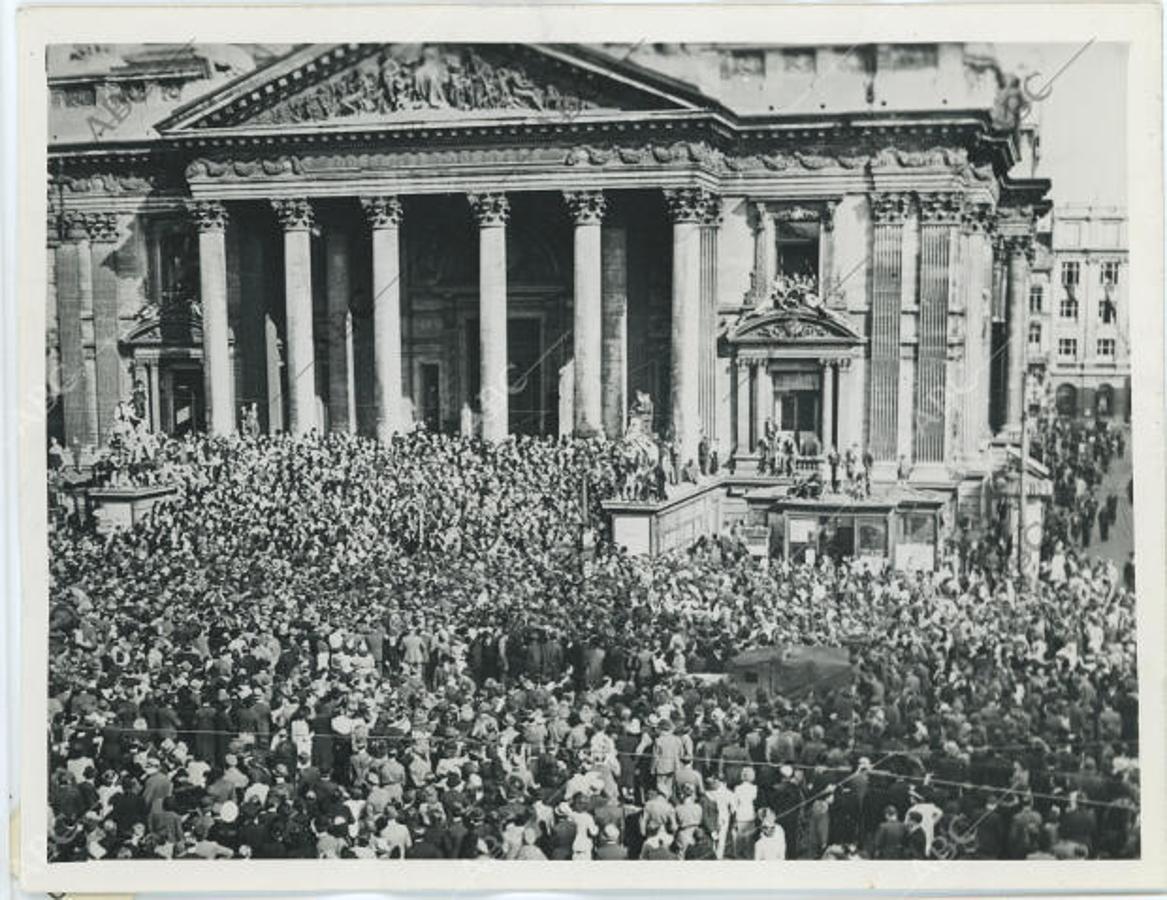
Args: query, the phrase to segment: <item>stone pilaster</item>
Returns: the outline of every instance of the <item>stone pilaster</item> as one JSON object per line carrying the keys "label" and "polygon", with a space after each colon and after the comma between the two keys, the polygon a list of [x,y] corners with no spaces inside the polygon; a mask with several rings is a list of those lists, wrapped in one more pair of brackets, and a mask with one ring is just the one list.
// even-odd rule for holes
{"label": "stone pilaster", "polygon": [[479,321],[480,333],[482,438],[489,441],[500,441],[506,437],[509,429],[507,326],[506,227],[511,206],[504,192],[469,195],[469,201],[479,227],[480,261]]}
{"label": "stone pilaster", "polygon": [[699,360],[700,391],[699,399],[701,430],[713,447],[717,444],[717,406],[716,377],[717,349],[716,345],[717,317],[716,305],[717,279],[718,229],[721,223],[721,198],[714,195],[709,195],[703,213],[700,234],[700,333]]}
{"label": "stone pilaster", "polygon": [[329,226],[325,232],[325,266],[327,305],[328,401],[328,426],[331,431],[352,433],[356,430],[355,399],[349,386],[352,381],[352,338],[350,260],[349,234],[339,226]]}
{"label": "stone pilaster", "polygon": [[229,340],[225,234],[228,216],[225,204],[210,200],[197,200],[189,203],[188,209],[198,231],[199,256],[200,298],[202,316],[204,377],[206,386],[207,424],[211,434],[223,435],[232,433],[235,428],[235,413],[232,392],[232,379]]}
{"label": "stone pilaster", "polygon": [[627,417],[628,293],[628,234],[623,224],[605,224],[601,234],[601,255],[602,354],[601,369],[602,415],[605,434],[611,439],[623,436]]}
{"label": "stone pilaster", "polygon": [[1007,235],[1004,243],[1007,259],[1007,272],[1008,282],[1007,293],[1008,375],[1006,381],[1005,410],[1005,430],[1020,435],[1025,383],[1030,256],[1033,252],[1033,240],[1030,234]]}
{"label": "stone pilaster", "polygon": [[93,319],[96,421],[99,444],[105,445],[108,441],[117,405],[125,393],[121,381],[121,357],[119,345],[119,324],[116,259],[119,234],[117,216],[113,211],[89,214],[92,260]]}
{"label": "stone pilaster", "polygon": [[939,464],[945,461],[948,321],[952,232],[960,223],[961,205],[959,195],[943,193],[920,195],[920,278],[916,384],[916,422],[913,445],[913,458],[918,463]]}
{"label": "stone pilaster", "polygon": [[280,198],[271,202],[284,234],[286,332],[285,355],[288,398],[289,430],[296,435],[305,434],[318,427],[317,414],[311,256],[311,231],[315,223],[313,207],[307,198]]}
{"label": "stone pilaster", "polygon": [[380,440],[388,441],[393,434],[405,430],[405,406],[403,402],[400,282],[400,228],[404,209],[397,196],[362,197],[361,202],[371,230],[373,276],[372,280],[376,422],[376,432]]}
{"label": "stone pilaster", "polygon": [[602,372],[603,324],[602,303],[602,242],[601,225],[606,207],[606,200],[602,191],[564,192],[564,198],[574,222],[573,366],[573,408],[574,432],[579,435],[594,435],[603,431]]}
{"label": "stone pilaster", "polygon": [[909,199],[905,194],[874,194],[870,197],[874,235],[871,289],[871,340],[869,380],[869,449],[877,462],[894,465],[897,455],[900,358],[900,321],[902,297],[902,257],[903,223],[909,211]]}
{"label": "stone pilaster", "polygon": [[70,449],[97,443],[96,420],[90,413],[89,395],[96,391],[86,368],[82,318],[87,307],[92,310],[92,259],[90,241],[89,218],[85,213],[75,210],[66,210],[62,215],[61,243],[57,249],[58,322],[61,372],[60,392],[63,411],[65,445]]}
{"label": "stone pilaster", "polygon": [[991,230],[993,225],[992,208],[988,203],[966,206],[963,216],[965,259],[962,269],[965,279],[965,304],[964,353],[958,397],[961,409],[960,456],[969,461],[977,459],[981,444],[988,439],[988,406],[992,383],[990,372],[992,265]]}

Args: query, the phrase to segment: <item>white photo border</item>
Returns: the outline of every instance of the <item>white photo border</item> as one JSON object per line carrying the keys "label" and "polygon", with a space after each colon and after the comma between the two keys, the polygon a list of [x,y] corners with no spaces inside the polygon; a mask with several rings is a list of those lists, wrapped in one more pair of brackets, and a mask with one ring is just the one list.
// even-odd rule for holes
{"label": "white photo border", "polygon": [[[387,6],[298,6],[61,6],[27,7],[17,11],[19,124],[18,287],[15,313],[19,378],[16,408],[6,411],[19,442],[18,516],[21,569],[22,706],[8,717],[21,736],[20,882],[28,891],[141,892],[196,888],[203,892],[391,890],[462,892],[529,890],[716,891],[831,889],[931,892],[1164,890],[1167,886],[1167,783],[1164,778],[1167,626],[1163,562],[1165,545],[1163,223],[1161,8],[1151,3],[1045,3],[984,2],[972,4],[746,5]],[[750,862],[528,863],[411,860],[403,865],[378,861],[104,861],[99,865],[46,862],[47,778],[46,756],[48,615],[45,469],[44,336],[47,95],[44,48],[52,43],[239,42],[398,41],[653,42],[756,43],[765,36],[770,42],[847,44],[863,42],[946,41],[1083,43],[1091,39],[1128,43],[1128,192],[1132,326],[1132,452],[1138,490],[1135,536],[1140,582],[1137,641],[1139,654],[1142,859],[1129,861],[1053,862]]]}

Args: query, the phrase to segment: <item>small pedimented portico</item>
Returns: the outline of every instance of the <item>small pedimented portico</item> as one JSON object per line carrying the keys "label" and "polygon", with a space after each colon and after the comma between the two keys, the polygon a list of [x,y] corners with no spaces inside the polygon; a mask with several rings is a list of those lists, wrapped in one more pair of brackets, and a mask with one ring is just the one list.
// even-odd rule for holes
{"label": "small pedimented portico", "polygon": [[853,357],[861,353],[864,340],[842,316],[825,308],[816,296],[780,285],[765,305],[747,310],[727,331],[721,341],[721,355],[728,356],[734,373],[732,407],[735,440],[733,458],[736,464],[748,467],[757,460],[758,441],[767,435],[782,442],[789,438],[802,455],[819,456],[839,445],[839,410],[840,378],[849,371]]}

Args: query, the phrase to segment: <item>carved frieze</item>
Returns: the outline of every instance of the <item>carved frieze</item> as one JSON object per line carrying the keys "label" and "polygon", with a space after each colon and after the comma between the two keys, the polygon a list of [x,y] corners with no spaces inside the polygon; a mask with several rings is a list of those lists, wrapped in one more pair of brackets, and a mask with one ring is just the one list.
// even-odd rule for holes
{"label": "carved frieze", "polygon": [[72,194],[143,194],[148,193],[155,188],[155,181],[149,177],[134,174],[99,173],[74,176],[70,175],[61,176],[58,180],[66,192]]}
{"label": "carved frieze", "polygon": [[255,115],[241,109],[239,116],[256,125],[287,125],[421,111],[520,110],[558,113],[570,118],[584,110],[599,106],[602,99],[593,88],[566,87],[546,68],[487,58],[491,54],[482,48],[431,44],[420,46],[388,46],[316,84],[284,98]]}

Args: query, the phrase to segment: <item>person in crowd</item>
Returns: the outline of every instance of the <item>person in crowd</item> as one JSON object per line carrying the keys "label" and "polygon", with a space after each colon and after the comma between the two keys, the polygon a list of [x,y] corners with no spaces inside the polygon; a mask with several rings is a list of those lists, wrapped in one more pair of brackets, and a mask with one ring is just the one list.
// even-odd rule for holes
{"label": "person in crowd", "polygon": [[[1064,541],[1057,573],[1046,560],[1036,581],[1022,590],[988,537],[971,542],[964,559],[943,554],[934,572],[873,571],[857,560],[756,561],[731,534],[654,556],[629,556],[603,533],[601,502],[652,478],[667,452],[652,460],[604,438],[482,440],[418,430],[383,443],[349,434],[188,436],[162,440],[151,458],[116,463],[177,490],[129,530],[102,535],[57,511],[50,525],[49,859],[301,858],[699,859],[918,858],[939,843],[979,857],[1138,855],[1138,725],[1133,578]],[[853,679],[788,696],[722,678],[729,660],[746,649],[792,645],[848,647]],[[585,522],[598,534],[586,557],[579,548]]]}

